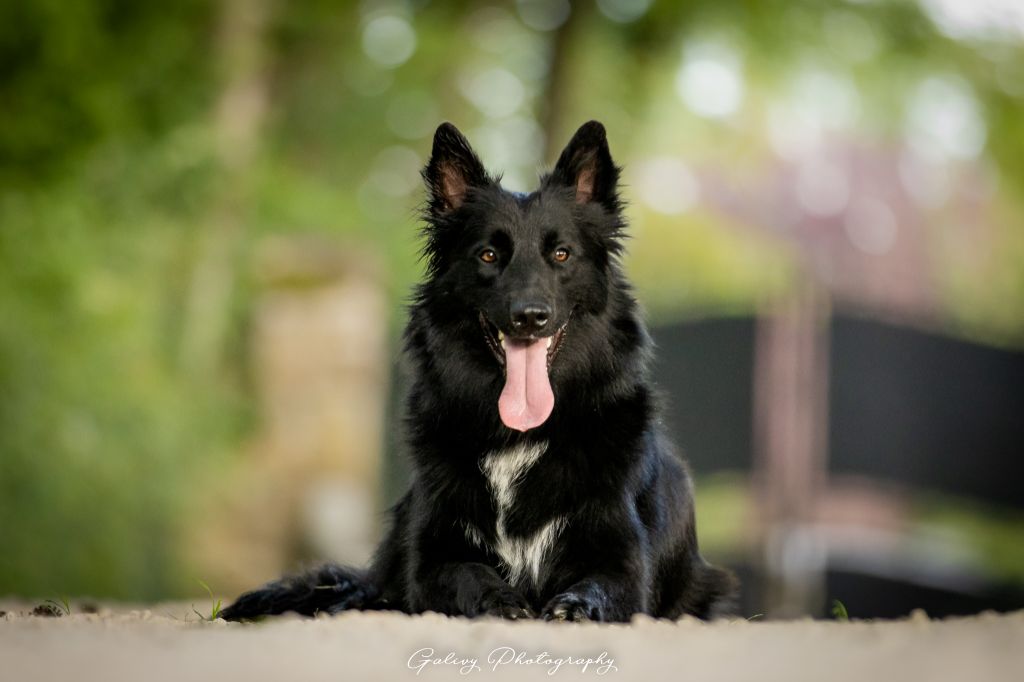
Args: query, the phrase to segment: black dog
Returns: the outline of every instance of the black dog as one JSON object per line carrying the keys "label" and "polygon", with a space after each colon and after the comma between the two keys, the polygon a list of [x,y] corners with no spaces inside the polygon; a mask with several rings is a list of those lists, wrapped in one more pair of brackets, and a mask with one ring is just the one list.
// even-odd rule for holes
{"label": "black dog", "polygon": [[591,121],[580,128],[536,193],[524,195],[507,192],[486,171],[462,134],[447,122],[435,134],[431,159],[423,173],[430,195],[425,209],[427,277],[417,290],[404,340],[413,373],[405,423],[415,473],[409,490],[393,510],[392,526],[367,571],[328,565],[305,574],[279,580],[239,598],[222,616],[230,620],[291,611],[308,614],[356,609],[393,609],[413,613],[429,610],[470,617],[488,615],[569,620],[625,621],[638,612],[672,619],[688,613],[705,619],[723,611],[737,590],[733,575],[707,564],[697,550],[691,478],[660,430],[647,370],[651,344],[618,262],[625,223],[617,190],[619,172],[610,155],[603,125]]}

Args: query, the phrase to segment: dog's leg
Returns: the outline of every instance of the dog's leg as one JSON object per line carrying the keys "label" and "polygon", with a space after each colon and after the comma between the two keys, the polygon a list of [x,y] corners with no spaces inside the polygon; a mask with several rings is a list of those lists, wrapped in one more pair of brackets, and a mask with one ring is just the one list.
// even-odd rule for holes
{"label": "dog's leg", "polygon": [[417,610],[430,610],[455,615],[463,615],[468,617],[493,616],[509,619],[531,618],[535,616],[528,601],[497,574],[494,568],[483,563],[466,562],[441,564],[430,570],[421,573],[418,582]]}
{"label": "dog's leg", "polygon": [[639,529],[628,519],[606,518],[602,522],[570,525],[563,537],[551,574],[565,577],[540,613],[544,620],[622,622],[628,621],[634,613],[646,612],[650,580],[650,570],[644,553]]}
{"label": "dog's leg", "polygon": [[220,617],[230,621],[247,619],[293,611],[303,615],[313,616],[320,612],[335,614],[345,610],[373,608],[379,594],[378,586],[369,581],[363,570],[329,564],[325,564],[305,572],[279,579],[242,595],[232,604],[220,612]]}
{"label": "dog's leg", "polygon": [[579,581],[566,590],[554,596],[547,604],[542,612],[542,617],[546,620],[566,621],[575,622],[591,620],[596,621],[625,621],[629,619],[631,609],[623,607],[624,603],[635,602],[634,595],[621,594],[630,590],[622,590],[621,581],[607,576],[596,576]]}
{"label": "dog's leg", "polygon": [[579,622],[589,620],[603,622],[628,622],[633,614],[646,612],[644,585],[639,585],[636,577],[617,571],[611,571],[607,573],[594,574],[579,580],[550,599],[540,614],[546,620]]}
{"label": "dog's leg", "polygon": [[410,604],[413,611],[435,611],[451,615],[464,615],[468,617],[487,615],[511,619],[534,617],[529,601],[509,584],[495,570],[493,560],[484,549],[471,545],[459,530],[460,526],[435,511],[435,516],[426,520],[414,537],[415,548],[410,554]]}

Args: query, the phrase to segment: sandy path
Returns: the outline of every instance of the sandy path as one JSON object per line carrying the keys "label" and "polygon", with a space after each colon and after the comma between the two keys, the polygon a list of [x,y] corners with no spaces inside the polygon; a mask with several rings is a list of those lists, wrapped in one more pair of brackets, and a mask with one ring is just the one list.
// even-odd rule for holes
{"label": "sandy path", "polygon": [[[162,605],[146,611],[104,610],[99,614],[52,618],[30,617],[7,604],[11,612],[0,618],[0,680],[144,680],[148,681],[217,680],[323,680],[484,679],[488,680],[582,678],[713,681],[718,680],[804,680],[876,682],[883,680],[1024,680],[1024,611],[1008,615],[984,614],[975,618],[931,621],[922,616],[898,622],[760,622],[732,621],[707,624],[687,619],[677,624],[642,618],[627,626],[545,624],[540,622],[469,621],[432,615],[409,617],[400,615],[351,613],[332,619],[305,620],[286,618],[251,625],[200,622],[187,605]],[[570,659],[557,668],[553,661],[528,663],[547,651],[551,659]],[[449,656],[461,662],[432,662]],[[580,659],[600,659],[584,667]],[[520,663],[508,661],[521,653]]]}

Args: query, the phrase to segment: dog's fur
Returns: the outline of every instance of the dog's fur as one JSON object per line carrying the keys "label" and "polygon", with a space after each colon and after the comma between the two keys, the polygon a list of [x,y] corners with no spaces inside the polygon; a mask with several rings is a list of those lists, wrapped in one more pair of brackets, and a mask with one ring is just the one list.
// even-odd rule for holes
{"label": "dog's fur", "polygon": [[[619,171],[611,159],[603,126],[591,121],[579,129],[537,191],[527,195],[508,192],[486,171],[462,134],[447,122],[438,128],[424,177],[429,193],[425,209],[427,277],[417,289],[404,339],[413,377],[406,405],[406,426],[414,473],[409,490],[393,509],[391,528],[366,571],[330,565],[247,592],[222,613],[227,620],[292,611],[308,614],[356,609],[394,609],[410,613],[431,611],[464,616],[540,617],[559,620],[625,621],[638,612],[672,619],[688,613],[705,619],[724,611],[736,592],[733,575],[706,563],[697,550],[691,478],[662,433],[647,372],[652,347],[619,264],[624,223],[617,187]],[[506,426],[497,406],[504,382],[503,336],[510,344],[553,339],[547,355],[554,408],[541,425],[521,431]],[[535,304],[545,309],[545,321],[523,332],[521,310]]]}

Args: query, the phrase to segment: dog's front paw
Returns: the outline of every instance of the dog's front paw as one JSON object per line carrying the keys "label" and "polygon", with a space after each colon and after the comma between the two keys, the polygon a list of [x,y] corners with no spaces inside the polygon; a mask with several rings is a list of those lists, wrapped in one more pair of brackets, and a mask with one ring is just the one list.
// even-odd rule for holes
{"label": "dog's front paw", "polygon": [[555,596],[548,603],[542,611],[543,620],[556,621],[579,622],[590,620],[597,621],[603,621],[603,610],[599,604],[594,603],[583,596],[572,592],[567,592]]}
{"label": "dog's front paw", "polygon": [[536,614],[532,610],[528,601],[518,593],[511,589],[504,589],[500,590],[491,590],[483,595],[475,615],[483,615],[513,620],[534,618]]}

